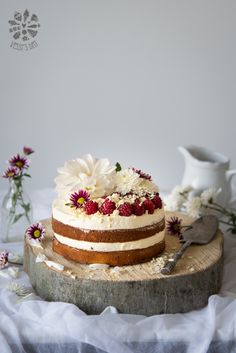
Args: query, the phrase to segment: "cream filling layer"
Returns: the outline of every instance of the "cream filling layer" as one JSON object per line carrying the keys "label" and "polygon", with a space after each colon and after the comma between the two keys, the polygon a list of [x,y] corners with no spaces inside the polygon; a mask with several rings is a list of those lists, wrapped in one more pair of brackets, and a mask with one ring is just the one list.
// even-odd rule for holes
{"label": "cream filling layer", "polygon": [[53,218],[64,224],[77,228],[91,230],[100,230],[123,229],[131,229],[143,227],[147,226],[151,226],[161,221],[164,217],[164,209],[156,209],[152,215],[147,213],[141,216],[137,216],[133,215],[129,217],[120,216],[119,214],[114,213],[109,216],[107,215],[103,215],[98,212],[92,215],[87,215],[84,213],[80,213],[73,209],[65,205],[63,201],[57,199],[53,203],[52,212]]}
{"label": "cream filling layer", "polygon": [[134,241],[118,243],[110,243],[94,242],[90,242],[71,239],[67,237],[62,236],[58,234],[54,233],[55,237],[59,242],[63,244],[80,250],[95,251],[102,252],[125,251],[131,250],[142,249],[150,247],[164,240],[165,230],[164,231],[159,232],[152,236],[147,238]]}

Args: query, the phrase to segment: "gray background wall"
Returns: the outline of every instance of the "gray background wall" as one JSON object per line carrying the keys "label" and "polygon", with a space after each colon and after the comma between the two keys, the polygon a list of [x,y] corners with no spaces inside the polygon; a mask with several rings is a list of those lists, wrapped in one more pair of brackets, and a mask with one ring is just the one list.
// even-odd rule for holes
{"label": "gray background wall", "polygon": [[[108,157],[113,162],[119,161],[124,165],[136,166],[152,174],[161,188],[168,189],[180,182],[185,164],[177,149],[178,145],[198,144],[223,153],[230,157],[232,166],[236,168],[236,70],[236,1],[232,0],[144,0],[140,1],[124,0],[49,0],[31,1],[0,0],[0,170],[5,170],[5,161],[25,144],[33,147],[37,151],[32,157],[31,173],[34,178],[27,184],[31,189],[52,186],[56,171],[65,161],[89,152],[99,157]],[[8,22],[13,16],[15,11],[23,11],[27,8],[38,15],[41,27],[36,39],[39,47],[29,51],[20,51],[9,48],[12,40]],[[1,179],[0,188],[6,188],[7,182]]]}

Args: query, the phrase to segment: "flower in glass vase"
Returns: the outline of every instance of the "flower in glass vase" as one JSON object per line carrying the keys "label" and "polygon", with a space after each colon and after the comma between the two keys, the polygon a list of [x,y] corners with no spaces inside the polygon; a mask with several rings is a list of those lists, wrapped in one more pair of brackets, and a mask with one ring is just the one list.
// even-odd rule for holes
{"label": "flower in glass vase", "polygon": [[18,153],[10,158],[8,162],[9,164],[2,177],[9,180],[9,188],[7,193],[3,200],[1,211],[0,238],[2,242],[19,241],[23,241],[25,230],[32,220],[32,209],[31,202],[24,188],[23,182],[25,178],[30,177],[28,173],[29,163],[28,155],[34,153],[32,148],[24,146],[22,155]]}
{"label": "flower in glass vase", "polygon": [[29,162],[26,157],[22,156],[21,157],[18,153],[17,155],[14,155],[9,161],[10,166],[15,167],[19,169],[19,171],[26,169],[30,168],[29,167]]}
{"label": "flower in glass vase", "polygon": [[25,155],[29,155],[35,152],[34,151],[31,147],[24,146],[23,149],[24,156]]}
{"label": "flower in glass vase", "polygon": [[9,179],[9,180],[15,177],[19,176],[19,172],[20,172],[19,168],[10,166],[11,167],[8,167],[6,171],[3,173],[2,177],[5,178]]}

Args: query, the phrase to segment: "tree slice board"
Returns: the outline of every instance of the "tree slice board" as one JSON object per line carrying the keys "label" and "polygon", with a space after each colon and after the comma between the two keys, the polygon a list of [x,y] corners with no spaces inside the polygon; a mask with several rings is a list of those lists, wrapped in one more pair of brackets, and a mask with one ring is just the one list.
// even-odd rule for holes
{"label": "tree slice board", "polygon": [[[41,221],[46,230],[46,235],[42,242],[42,248],[35,247],[25,238],[24,268],[30,278],[32,285],[39,296],[48,301],[61,301],[75,304],[82,310],[88,314],[99,314],[108,306],[115,306],[120,313],[140,314],[149,316],[164,313],[183,313],[203,307],[207,304],[209,296],[218,292],[220,288],[223,269],[223,235],[220,229],[212,241],[206,245],[191,245],[186,251],[184,255],[178,262],[172,274],[167,276],[161,274],[160,271],[166,260],[172,257],[174,252],[181,246],[177,237],[165,234],[166,247],[161,255],[149,262],[133,266],[111,267],[79,264],[64,258],[52,250],[52,242],[53,234],[51,226],[51,219]],[[48,259],[64,266],[62,271],[49,266],[44,262],[36,262],[36,257],[40,254],[45,255]],[[167,213],[166,219],[174,215],[181,216],[184,225],[191,224],[192,220],[183,214]]]}

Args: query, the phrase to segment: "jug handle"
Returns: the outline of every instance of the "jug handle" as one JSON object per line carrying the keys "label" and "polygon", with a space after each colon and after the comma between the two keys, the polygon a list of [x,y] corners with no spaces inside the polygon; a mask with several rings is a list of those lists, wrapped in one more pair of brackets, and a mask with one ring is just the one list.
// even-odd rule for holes
{"label": "jug handle", "polygon": [[[226,171],[226,178],[229,183],[231,183],[232,179],[233,176],[236,175],[236,169],[232,170],[230,170]],[[229,205],[233,206],[232,205],[236,202],[236,196],[232,197],[231,198],[229,201]]]}

